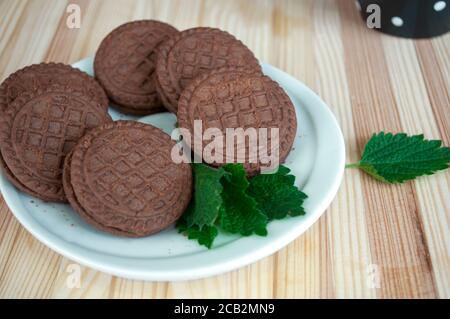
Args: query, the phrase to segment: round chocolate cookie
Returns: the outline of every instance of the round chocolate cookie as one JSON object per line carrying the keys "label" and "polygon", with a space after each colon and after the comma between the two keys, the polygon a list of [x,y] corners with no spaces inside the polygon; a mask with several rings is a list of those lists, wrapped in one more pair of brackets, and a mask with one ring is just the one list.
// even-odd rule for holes
{"label": "round chocolate cookie", "polygon": [[171,160],[171,152],[176,143],[166,133],[150,125],[131,121],[115,121],[101,126],[91,131],[83,137],[75,147],[71,157],[66,159],[64,171],[64,187],[70,204],[87,222],[104,231],[124,236],[135,237],[146,236],[164,229],[178,219],[187,207],[192,195],[192,174],[190,165],[186,163],[176,164]]}
{"label": "round chocolate cookie", "polygon": [[161,42],[178,33],[176,29],[168,24],[152,20],[142,20],[123,24],[112,31],[101,43],[96,54],[94,64],[95,76],[104,88],[113,104],[122,112],[139,115],[151,114],[165,110],[157,95],[153,79],[153,75],[155,68],[155,49]]}
{"label": "round chocolate cookie", "polygon": [[29,66],[19,70],[9,76],[0,86],[0,112],[4,112],[8,108],[9,104],[15,100],[19,95],[25,92],[29,93],[39,89],[46,89],[54,85],[59,86],[66,86],[86,95],[91,99],[95,101],[105,109],[108,109],[108,99],[103,89],[95,79],[87,74],[71,66],[59,63],[42,63]]}
{"label": "round chocolate cookie", "polygon": [[260,66],[258,61],[253,54],[243,43],[227,32],[213,28],[199,27],[183,31],[176,36],[171,38],[160,46],[157,51],[157,61],[155,81],[158,93],[166,108],[173,113],[177,112],[179,96],[185,87],[196,77],[215,68],[239,66],[247,67],[253,70],[260,70]]}
{"label": "round chocolate cookie", "polygon": [[[218,144],[212,153],[210,143],[218,137],[214,132],[214,138],[202,141],[202,155],[204,161],[214,166],[220,166],[227,162],[236,162],[243,163],[248,175],[258,174],[262,167],[267,167],[266,160],[272,156],[272,160],[277,160],[279,164],[283,163],[291,148],[296,134],[297,124],[295,109],[289,97],[279,85],[268,77],[257,72],[253,72],[240,68],[221,68],[200,76],[190,83],[180,96],[178,112],[178,119],[179,127],[189,130],[191,137],[191,146],[196,154],[200,155],[194,146],[193,139],[200,139],[207,129],[216,129],[221,135],[222,145]],[[233,150],[229,149],[229,155],[227,151],[227,129],[240,129],[244,132],[250,132],[253,128],[258,139],[254,147],[250,148],[250,140],[244,136],[241,140],[232,136]],[[202,131],[194,130],[194,120],[201,120]],[[278,141],[272,138],[271,128],[278,128]],[[266,127],[267,138],[260,135]],[[240,156],[238,150],[242,151]]]}
{"label": "round chocolate cookie", "polygon": [[3,113],[0,123],[0,142],[1,158],[0,162],[7,177],[16,187],[29,194],[47,201],[66,202],[62,184],[62,167],[65,155],[69,152],[86,130],[93,128],[111,120],[105,108],[96,101],[91,99],[76,88],[55,85],[45,90],[38,89],[32,92],[25,92],[14,99]]}

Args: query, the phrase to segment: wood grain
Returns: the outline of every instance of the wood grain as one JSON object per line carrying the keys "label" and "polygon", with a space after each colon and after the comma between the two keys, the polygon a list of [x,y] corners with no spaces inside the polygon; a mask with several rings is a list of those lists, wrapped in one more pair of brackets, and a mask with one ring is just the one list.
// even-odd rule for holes
{"label": "wood grain", "polygon": [[[424,133],[427,138],[441,139],[448,145],[450,141],[450,34],[429,40],[415,41],[391,37],[366,29],[351,0],[249,1],[242,0],[204,1],[127,1],[115,0],[101,1],[1,0],[0,5],[0,81],[20,67],[45,60],[71,63],[94,54],[102,38],[115,27],[130,20],[148,18],[164,20],[181,29],[197,26],[219,27],[233,33],[250,47],[258,57],[288,72],[316,91],[330,107],[338,120],[345,138],[348,162],[356,162],[363,146],[372,133],[382,130],[395,132]],[[189,282],[144,282],[121,279],[82,266],[80,287],[70,287],[70,268],[74,263],[52,251],[32,237],[15,219],[2,199],[0,203],[0,297],[39,298],[350,298],[450,298],[450,176],[449,171],[398,186],[382,185],[356,170],[348,170],[337,196],[322,218],[299,238],[275,254],[249,266],[218,276]],[[68,3],[77,3],[81,6],[82,20],[80,29],[69,29],[66,25]],[[373,283],[374,270],[380,273],[379,285]]]}

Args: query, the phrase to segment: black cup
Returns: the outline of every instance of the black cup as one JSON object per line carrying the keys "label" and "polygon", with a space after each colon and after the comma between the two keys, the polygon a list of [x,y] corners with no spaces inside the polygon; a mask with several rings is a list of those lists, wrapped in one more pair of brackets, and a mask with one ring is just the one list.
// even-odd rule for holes
{"label": "black cup", "polygon": [[368,7],[372,4],[379,6],[380,20],[380,27],[374,29],[391,35],[408,38],[428,38],[444,34],[450,30],[450,0],[358,0],[360,7],[362,16],[365,22],[373,12],[374,6]]}

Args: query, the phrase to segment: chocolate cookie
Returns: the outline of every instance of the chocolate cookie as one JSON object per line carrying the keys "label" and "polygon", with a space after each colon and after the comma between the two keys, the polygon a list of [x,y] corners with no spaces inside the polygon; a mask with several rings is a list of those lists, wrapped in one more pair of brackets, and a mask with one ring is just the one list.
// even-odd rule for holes
{"label": "chocolate cookie", "polygon": [[87,74],[71,66],[59,63],[41,63],[28,66],[19,70],[9,76],[0,86],[0,112],[4,112],[8,108],[9,104],[15,100],[19,95],[25,92],[31,93],[36,90],[40,89],[44,90],[54,85],[70,87],[86,95],[91,99],[95,101],[107,110],[109,104],[108,99],[103,89],[95,79]]}
{"label": "chocolate cookie", "polygon": [[62,166],[65,156],[72,148],[83,134],[88,130],[111,120],[105,108],[96,101],[80,92],[79,88],[72,88],[55,85],[45,90],[38,89],[32,92],[24,92],[13,100],[4,112],[0,121],[0,148],[2,158],[0,162],[8,179],[21,190],[31,195],[47,201],[66,202],[62,184]]}
{"label": "chocolate cookie", "polygon": [[179,96],[185,87],[196,77],[213,69],[224,67],[240,66],[247,67],[254,70],[260,70],[260,66],[258,61],[253,54],[243,43],[227,32],[218,29],[210,28],[201,27],[186,30],[171,38],[160,46],[157,51],[157,61],[155,81],[158,93],[166,108],[173,113],[177,112]]}
{"label": "chocolate cookie", "polygon": [[[260,128],[267,128],[267,145],[265,149],[269,155],[278,153],[277,161],[281,164],[285,160],[293,144],[297,128],[296,114],[293,104],[283,89],[275,82],[266,76],[240,68],[222,68],[203,75],[197,78],[189,84],[180,96],[178,112],[179,127],[188,129],[191,134],[191,142],[194,152],[199,155],[193,144],[193,138],[201,138],[199,134],[203,134],[208,128],[217,128],[222,134],[223,147],[215,150],[214,154],[208,155],[203,152],[211,140],[204,140],[202,145],[203,160],[214,166],[219,166],[226,162],[243,162],[245,168],[250,176],[260,172],[262,165],[260,153],[265,142],[262,138],[258,140],[258,150],[249,155],[249,143],[245,138],[241,141],[234,139],[234,150],[244,150],[245,157],[237,158],[235,152],[227,155],[226,148],[226,128],[240,128],[245,129],[254,128],[259,135]],[[270,128],[279,128],[279,143],[272,141]],[[194,120],[202,120],[202,132],[194,132]],[[217,161],[216,155],[221,160]]]}
{"label": "chocolate cookie", "polygon": [[139,115],[150,114],[165,110],[157,95],[153,79],[153,75],[155,68],[155,48],[166,39],[177,34],[177,30],[168,24],[152,20],[142,20],[124,24],[113,30],[101,43],[95,57],[94,66],[95,75],[107,93],[113,104],[122,112]]}
{"label": "chocolate cookie", "polygon": [[91,131],[82,138],[73,150],[72,156],[66,159],[64,171],[64,187],[70,204],[87,222],[102,230],[115,234],[132,237],[146,236],[162,230],[177,220],[185,210],[191,198],[192,190],[192,174],[190,165],[185,163],[177,164],[172,161],[171,152],[175,144],[168,135],[153,126],[132,121],[115,121],[101,126]]}

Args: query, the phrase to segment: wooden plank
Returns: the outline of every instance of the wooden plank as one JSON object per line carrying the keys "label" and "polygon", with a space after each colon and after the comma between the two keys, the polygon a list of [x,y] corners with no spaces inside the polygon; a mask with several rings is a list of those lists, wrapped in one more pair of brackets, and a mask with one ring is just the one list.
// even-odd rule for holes
{"label": "wooden plank", "polygon": [[[336,297],[372,298],[376,296],[376,288],[367,285],[368,273],[372,263],[366,225],[365,209],[362,199],[363,195],[359,172],[355,170],[345,171],[345,177],[337,196],[327,213],[329,238],[328,247],[332,254],[332,263]],[[316,75],[318,92],[334,113],[342,129],[346,145],[346,156],[349,162],[356,162],[360,156],[358,148],[354,141],[355,131],[353,123],[353,115],[350,107],[351,101],[350,93],[347,81],[344,62],[344,50],[341,38],[341,21],[336,1],[316,2],[314,13],[315,29],[315,57],[318,62]]]}

